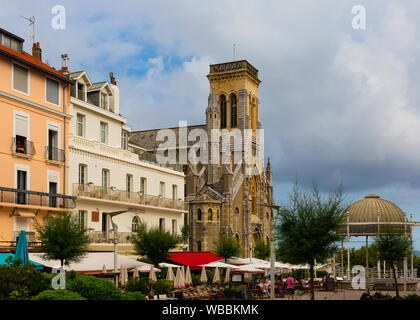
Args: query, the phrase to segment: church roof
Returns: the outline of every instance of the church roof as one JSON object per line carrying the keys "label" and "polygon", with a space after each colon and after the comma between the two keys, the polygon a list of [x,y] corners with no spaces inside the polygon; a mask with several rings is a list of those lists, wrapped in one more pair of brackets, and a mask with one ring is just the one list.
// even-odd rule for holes
{"label": "church roof", "polygon": [[[147,150],[156,150],[163,141],[157,141],[156,139],[158,131],[166,129],[173,130],[176,136],[177,146],[179,148],[179,127],[175,127],[171,128],[163,128],[147,130],[137,131],[131,132],[129,136],[129,143]],[[205,124],[201,125],[197,125],[187,126],[187,134],[194,129],[202,129],[206,130],[206,125]],[[187,147],[191,146],[196,142],[192,141],[187,141]]]}

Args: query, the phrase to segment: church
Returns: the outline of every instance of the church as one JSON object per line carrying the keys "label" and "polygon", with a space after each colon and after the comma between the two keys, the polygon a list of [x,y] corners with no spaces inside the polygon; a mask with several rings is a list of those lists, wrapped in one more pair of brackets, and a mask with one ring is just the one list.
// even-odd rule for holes
{"label": "church", "polygon": [[[188,204],[189,212],[184,218],[184,223],[190,226],[189,251],[212,251],[220,234],[230,235],[240,244],[242,257],[249,257],[254,246],[260,242],[269,243],[271,222],[273,218],[273,211],[270,206],[274,204],[273,196],[272,173],[269,159],[265,167],[262,139],[257,138],[262,130],[260,119],[260,102],[258,96],[258,89],[261,82],[258,77],[258,70],[245,60],[230,62],[210,65],[210,71],[207,76],[209,83],[209,92],[208,104],[205,110],[206,124],[185,127],[187,133],[197,129],[205,130],[211,137],[211,132],[217,129],[224,133],[241,132],[243,137],[242,144],[232,143],[228,149],[232,152],[238,151],[244,161],[243,145],[247,139],[252,147],[252,161],[235,162],[233,156],[228,163],[223,160],[221,144],[216,144],[220,155],[218,163],[189,162],[182,164],[185,175],[185,200]],[[157,138],[160,129],[130,132],[129,145],[131,150],[138,153],[142,152],[156,154],[161,144]],[[194,147],[193,141],[187,141],[185,146],[178,143],[175,147],[178,160],[183,148],[189,150]],[[178,139],[181,134],[180,128],[165,128],[173,131]],[[213,141],[209,141],[209,150],[214,150]]]}

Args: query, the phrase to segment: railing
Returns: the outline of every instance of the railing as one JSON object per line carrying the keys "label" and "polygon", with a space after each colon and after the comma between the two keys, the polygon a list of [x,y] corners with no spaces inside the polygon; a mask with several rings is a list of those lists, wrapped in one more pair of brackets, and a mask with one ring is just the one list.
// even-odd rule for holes
{"label": "railing", "polygon": [[45,154],[46,160],[58,161],[59,162],[64,162],[65,158],[65,155],[64,150],[56,148],[50,146],[46,146],[46,152]]}
{"label": "railing", "polygon": [[[380,272],[378,272],[377,268],[369,268],[366,275],[368,279],[393,279],[394,277],[393,272],[389,269],[389,265],[385,271],[381,268]],[[347,278],[347,271],[346,267],[342,268],[340,267],[336,267],[335,270],[335,274],[344,278]],[[414,268],[413,273],[412,272],[411,267],[407,268],[407,279],[417,279],[417,268]],[[396,273],[397,279],[403,279],[404,277],[404,271],[401,267],[395,271],[397,272]],[[358,275],[360,276],[359,272],[352,273],[350,269],[350,277],[353,278],[353,277]]]}
{"label": "railing", "polygon": [[[108,231],[108,237],[106,232],[98,231],[93,231],[89,230],[88,233],[89,240],[93,243],[113,243],[114,236],[113,231]],[[117,242],[120,244],[131,243],[130,238],[132,234],[131,232],[117,232]]]}
{"label": "railing", "polygon": [[107,200],[118,201],[151,206],[173,209],[182,210],[186,210],[187,204],[182,200],[177,200],[165,198],[157,196],[143,194],[139,192],[129,192],[113,188],[105,188],[91,184],[77,184],[76,182],[73,186],[73,195],[78,197],[82,196],[87,197]]}
{"label": "railing", "polygon": [[[20,235],[20,231],[14,231],[13,234],[13,239],[11,240],[1,240],[0,243],[0,247],[4,247],[8,248],[12,247],[16,247]],[[35,232],[32,232],[26,231],[26,238],[28,247],[31,248],[39,246],[42,243],[39,241],[37,241]]]}
{"label": "railing", "polygon": [[12,188],[0,187],[0,202],[12,203],[16,204],[27,205],[32,205],[49,207],[53,208],[72,209],[76,208],[75,201],[76,197],[58,194],[46,193],[34,191],[18,189]]}
{"label": "railing", "polygon": [[170,168],[174,170],[179,172],[183,172],[183,165],[179,164],[159,163],[157,159],[156,154],[150,152],[144,151],[140,151],[142,152],[135,152],[138,154],[139,158],[139,160],[149,162],[153,164],[158,165],[162,167]]}
{"label": "railing", "polygon": [[19,138],[14,137],[13,139],[12,137],[12,144],[11,148],[13,153],[21,153],[27,155],[34,155],[35,153],[34,143],[31,141],[25,139]]}

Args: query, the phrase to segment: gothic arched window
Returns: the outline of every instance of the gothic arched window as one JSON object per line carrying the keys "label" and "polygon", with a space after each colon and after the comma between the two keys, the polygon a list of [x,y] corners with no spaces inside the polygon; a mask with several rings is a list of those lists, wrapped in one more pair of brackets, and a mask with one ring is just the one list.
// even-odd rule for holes
{"label": "gothic arched window", "polygon": [[231,106],[231,128],[236,128],[237,126],[237,101],[236,96],[233,92],[230,96]]}
{"label": "gothic arched window", "polygon": [[209,209],[208,212],[208,221],[212,221],[213,219],[212,209]]}
{"label": "gothic arched window", "polygon": [[201,252],[202,248],[201,241],[198,241],[197,244],[197,251],[200,252]]}
{"label": "gothic arched window", "polygon": [[136,232],[138,228],[138,226],[140,222],[140,220],[138,216],[134,216],[136,217],[133,217],[132,222],[132,232]]}
{"label": "gothic arched window", "polygon": [[202,219],[202,214],[201,209],[198,209],[197,216],[197,220],[201,221]]}
{"label": "gothic arched window", "polygon": [[220,104],[221,122],[221,129],[226,128],[227,122],[227,104],[225,95],[222,94],[220,97]]}

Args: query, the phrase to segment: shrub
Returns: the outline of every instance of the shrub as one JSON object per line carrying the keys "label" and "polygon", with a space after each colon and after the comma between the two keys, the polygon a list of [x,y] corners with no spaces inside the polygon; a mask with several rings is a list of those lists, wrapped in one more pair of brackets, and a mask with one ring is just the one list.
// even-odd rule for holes
{"label": "shrub", "polygon": [[86,298],[82,297],[79,293],[61,289],[56,289],[58,290],[47,290],[43,291],[33,298],[33,300],[86,300]]}
{"label": "shrub", "polygon": [[379,292],[374,292],[376,293],[372,296],[377,300],[385,300],[393,298],[388,294],[383,294]]}
{"label": "shrub", "polygon": [[67,279],[67,289],[79,293],[83,297],[89,300],[119,300],[121,297],[121,293],[118,288],[115,287],[113,283],[108,280],[80,274],[71,280],[71,278]]}
{"label": "shrub", "polygon": [[121,300],[146,300],[146,296],[140,292],[128,292],[124,294],[123,294],[121,298]]}
{"label": "shrub", "polygon": [[128,292],[140,292],[145,295],[149,295],[150,291],[150,285],[148,279],[143,277],[139,277],[141,278],[133,278],[128,281],[125,286],[125,290]]}
{"label": "shrub", "polygon": [[241,286],[233,286],[232,288],[226,287],[224,290],[224,296],[227,298],[241,298]]}
{"label": "shrub", "polygon": [[172,282],[164,280],[158,280],[152,284],[152,289],[155,295],[156,294],[170,294],[173,290]]}
{"label": "shrub", "polygon": [[40,271],[36,270],[32,264],[28,264],[27,266],[11,265],[0,266],[0,300],[15,299],[28,299],[43,291],[51,288],[51,284],[50,277]]}
{"label": "shrub", "polygon": [[402,299],[405,300],[420,300],[420,295],[414,294],[410,294],[408,295],[403,297]]}

